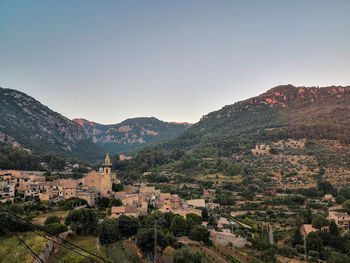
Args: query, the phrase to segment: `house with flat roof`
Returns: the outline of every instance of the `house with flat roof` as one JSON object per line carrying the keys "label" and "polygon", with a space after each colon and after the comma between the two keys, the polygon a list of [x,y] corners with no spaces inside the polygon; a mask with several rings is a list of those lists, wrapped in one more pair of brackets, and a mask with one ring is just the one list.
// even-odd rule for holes
{"label": "house with flat roof", "polygon": [[329,212],[327,219],[331,221],[332,220],[335,222],[338,227],[342,228],[347,231],[349,230],[350,222],[350,216],[346,213],[342,212],[330,211]]}
{"label": "house with flat roof", "polygon": [[203,207],[204,209],[205,205],[205,199],[193,199],[191,200],[187,200],[187,204],[189,208],[196,208]]}

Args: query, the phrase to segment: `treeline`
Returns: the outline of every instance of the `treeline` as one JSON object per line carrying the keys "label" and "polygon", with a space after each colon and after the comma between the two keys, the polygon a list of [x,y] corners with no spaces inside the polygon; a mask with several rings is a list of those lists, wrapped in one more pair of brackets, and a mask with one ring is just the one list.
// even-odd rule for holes
{"label": "treeline", "polygon": [[54,153],[49,153],[42,155],[37,155],[25,150],[15,148],[8,146],[0,146],[0,169],[7,170],[7,169],[37,171],[43,171],[47,169],[41,165],[41,161],[47,163],[48,169],[53,170],[63,170],[65,166],[66,161],[62,158],[53,154]]}
{"label": "treeline", "polygon": [[300,139],[304,138],[315,139],[320,139],[337,140],[344,144],[350,144],[350,133],[349,129],[350,125],[347,124],[334,123],[330,121],[328,122],[319,122],[311,124],[304,124],[295,126],[291,126],[287,128],[282,129],[280,133],[280,138],[291,138]]}
{"label": "treeline", "polygon": [[[169,212],[166,213],[156,212],[146,215],[141,215],[137,217],[128,217],[123,215],[118,218],[103,218],[102,222],[98,223],[99,218],[97,213],[91,209],[83,208],[70,211],[64,222],[66,226],[68,226],[78,235],[94,235],[98,236],[100,243],[104,245],[116,242],[119,240],[127,239],[131,237],[135,237],[137,246],[146,257],[154,258],[154,237],[156,231],[157,236],[157,253],[161,253],[168,247],[176,249],[183,246],[177,242],[176,237],[188,236],[191,240],[201,241],[207,244],[211,244],[209,238],[210,234],[206,227],[202,225],[202,217],[195,214],[187,214],[186,218]],[[155,226],[157,230],[155,231]]]}

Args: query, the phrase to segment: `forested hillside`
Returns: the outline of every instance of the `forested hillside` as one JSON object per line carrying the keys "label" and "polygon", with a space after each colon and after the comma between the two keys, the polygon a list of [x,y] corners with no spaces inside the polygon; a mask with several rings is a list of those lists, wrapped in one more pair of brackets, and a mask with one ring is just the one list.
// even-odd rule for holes
{"label": "forested hillside", "polygon": [[276,87],[256,97],[230,105],[226,106],[219,110],[208,114],[184,133],[173,139],[159,145],[158,148],[169,150],[176,148],[187,150],[195,150],[199,148],[207,155],[213,156],[222,155],[229,156],[239,149],[249,149],[257,142],[276,141],[282,139],[299,139],[303,138],[339,140],[342,144],[348,144],[350,136],[350,87],[335,87],[315,88],[295,87],[290,85]]}

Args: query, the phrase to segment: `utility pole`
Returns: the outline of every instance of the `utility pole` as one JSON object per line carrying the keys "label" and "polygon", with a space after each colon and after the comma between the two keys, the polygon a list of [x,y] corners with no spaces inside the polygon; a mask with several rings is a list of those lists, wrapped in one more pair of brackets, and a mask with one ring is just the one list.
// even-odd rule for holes
{"label": "utility pole", "polygon": [[155,218],[154,227],[154,258],[153,262],[156,263],[157,247],[157,221]]}

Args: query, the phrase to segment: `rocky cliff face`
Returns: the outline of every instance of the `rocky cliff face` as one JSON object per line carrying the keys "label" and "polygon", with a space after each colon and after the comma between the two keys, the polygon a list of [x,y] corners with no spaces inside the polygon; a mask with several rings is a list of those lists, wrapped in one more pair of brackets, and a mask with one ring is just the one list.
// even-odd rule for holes
{"label": "rocky cliff face", "polygon": [[187,129],[191,125],[187,123],[170,123],[161,121],[153,117],[149,118],[138,118],[128,119],[120,123],[111,125],[103,125],[83,119],[74,119],[73,121],[75,122],[85,129],[86,133],[93,141],[95,143],[99,145],[108,151],[113,152],[126,153],[154,142],[174,137]]}
{"label": "rocky cliff face", "polygon": [[97,155],[101,152],[89,139],[85,131],[81,126],[65,117],[53,111],[33,98],[21,92],[14,90],[0,88],[0,142],[6,144],[18,147],[26,148],[39,153],[51,151],[69,157],[86,157],[84,153],[84,148],[91,150],[95,150]]}

